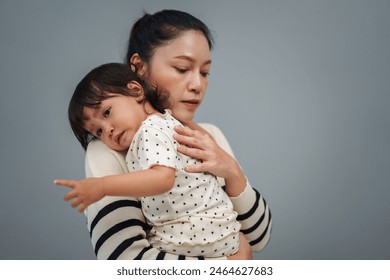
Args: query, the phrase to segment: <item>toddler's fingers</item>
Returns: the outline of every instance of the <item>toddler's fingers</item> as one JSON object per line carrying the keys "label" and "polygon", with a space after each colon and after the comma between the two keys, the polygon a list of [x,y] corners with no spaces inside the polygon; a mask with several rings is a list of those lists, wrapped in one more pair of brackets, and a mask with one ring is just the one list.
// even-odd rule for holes
{"label": "toddler's fingers", "polygon": [[76,187],[77,183],[77,181],[72,180],[68,180],[56,179],[55,181],[54,179],[54,184],[60,186],[64,186],[72,188],[72,189]]}
{"label": "toddler's fingers", "polygon": [[72,191],[68,192],[64,197],[64,200],[67,201],[68,201],[77,197],[77,196],[76,192]]}
{"label": "toddler's fingers", "polygon": [[77,197],[78,198],[73,199],[71,203],[71,207],[74,208],[79,207],[77,206],[82,205],[82,201],[81,199]]}
{"label": "toddler's fingers", "polygon": [[78,208],[79,213],[83,213],[87,207],[86,206],[84,203],[81,203],[79,209]]}

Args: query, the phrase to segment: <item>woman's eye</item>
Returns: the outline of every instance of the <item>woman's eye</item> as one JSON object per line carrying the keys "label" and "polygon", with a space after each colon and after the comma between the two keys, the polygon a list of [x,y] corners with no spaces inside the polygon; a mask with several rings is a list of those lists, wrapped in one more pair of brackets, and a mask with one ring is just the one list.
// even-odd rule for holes
{"label": "woman's eye", "polygon": [[201,75],[205,77],[209,76],[211,74],[208,72],[201,72]]}
{"label": "woman's eye", "polygon": [[106,109],[103,113],[104,117],[106,118],[110,115],[111,109]]}
{"label": "woman's eye", "polygon": [[102,129],[98,129],[96,132],[96,136],[98,137],[101,137],[102,133]]}
{"label": "woman's eye", "polygon": [[184,68],[175,67],[176,71],[182,74],[186,73],[188,70]]}

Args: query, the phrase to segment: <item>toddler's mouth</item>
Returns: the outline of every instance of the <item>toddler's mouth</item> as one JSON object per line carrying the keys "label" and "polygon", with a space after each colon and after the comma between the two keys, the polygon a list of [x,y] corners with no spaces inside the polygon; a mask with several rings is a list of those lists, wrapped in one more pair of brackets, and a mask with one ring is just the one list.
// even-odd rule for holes
{"label": "toddler's mouth", "polygon": [[122,138],[123,134],[124,136],[124,131],[122,132],[117,134],[114,140],[115,140],[119,145]]}

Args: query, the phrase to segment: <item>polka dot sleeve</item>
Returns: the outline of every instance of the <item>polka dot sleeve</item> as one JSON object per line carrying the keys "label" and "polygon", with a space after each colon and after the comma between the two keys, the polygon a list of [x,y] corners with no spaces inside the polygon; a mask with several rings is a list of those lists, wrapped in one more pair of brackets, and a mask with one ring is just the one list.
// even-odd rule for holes
{"label": "polka dot sleeve", "polygon": [[153,127],[143,126],[135,138],[133,142],[133,153],[138,161],[139,165],[139,169],[147,169],[153,166],[157,165],[161,165],[177,169],[177,162],[176,141],[174,141],[172,136],[166,131],[161,128],[157,128]]}

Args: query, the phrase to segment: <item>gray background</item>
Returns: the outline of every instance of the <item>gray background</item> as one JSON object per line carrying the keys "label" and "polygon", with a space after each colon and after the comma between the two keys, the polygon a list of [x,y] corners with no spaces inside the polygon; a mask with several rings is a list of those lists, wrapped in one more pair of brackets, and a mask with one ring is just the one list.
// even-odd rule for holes
{"label": "gray background", "polygon": [[263,252],[254,255],[259,259],[390,259],[389,186],[390,172],[390,1],[287,1],[88,1],[0,0],[0,116],[1,134],[0,259],[95,259],[88,236],[85,218],[61,200],[66,190],[51,185],[54,178],[84,178],[84,153],[72,134],[67,121],[67,105],[76,83],[93,67],[106,62],[123,60],[130,26],[145,10],[151,13],[164,8],[174,8],[190,12],[207,23],[215,35],[216,47],[212,54],[213,64],[207,97],[198,113],[198,121],[215,123],[224,131],[249,179],[265,196],[272,210],[274,225],[271,242]]}

